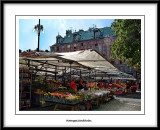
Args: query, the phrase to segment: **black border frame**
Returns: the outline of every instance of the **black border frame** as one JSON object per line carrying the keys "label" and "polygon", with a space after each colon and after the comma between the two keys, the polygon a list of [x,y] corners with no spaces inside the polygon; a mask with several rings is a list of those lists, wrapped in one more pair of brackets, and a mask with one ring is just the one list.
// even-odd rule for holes
{"label": "black border frame", "polygon": [[[144,4],[149,3],[147,4],[157,3],[157,36],[157,73],[158,71],[158,38],[159,27],[158,25],[159,19],[158,15],[159,9],[159,0],[99,0],[101,1],[90,0],[84,1],[86,0],[79,0],[75,2],[74,0],[53,0],[55,1],[51,0],[23,0],[25,1],[19,0],[1,0],[1,37],[0,35],[1,40],[0,49],[1,47],[0,61],[1,63],[0,68],[1,66],[0,72],[1,80],[0,78],[1,85],[2,87],[0,88],[1,92],[0,101],[1,99],[1,105],[0,103],[1,109],[0,108],[1,112],[0,124],[1,128],[8,128],[6,127],[4,127],[4,120],[3,122],[4,117],[3,112],[4,112],[3,105],[4,104],[3,99],[4,95],[3,94],[4,88],[3,90],[4,84],[4,77],[3,79],[4,73],[4,63],[3,65],[4,57],[4,50],[3,52],[4,44],[4,33],[3,35],[4,29],[3,27],[4,23],[3,19],[4,17],[4,4],[24,3],[67,3],[65,4],[74,3],[107,3],[112,3],[121,4],[126,3],[130,4],[131,3],[135,3],[139,4],[140,3]],[[158,109],[158,86],[157,89],[157,129],[158,127],[158,114],[159,116]],[[29,128],[36,128],[34,127],[26,127]],[[39,128],[46,128],[44,127],[36,127]],[[158,72],[156,75],[158,79]],[[158,80],[157,81],[157,87],[158,85]],[[139,127],[133,127],[136,128],[141,128]],[[13,128],[11,127],[7,127],[9,128]],[[21,127],[19,128],[23,128],[25,127]],[[151,127],[149,128],[153,128],[155,127]],[[18,128],[16,127],[14,127],[14,128]],[[60,128],[62,127],[57,127]],[[72,128],[74,128],[73,126]],[[88,126],[87,128],[89,128]]]}

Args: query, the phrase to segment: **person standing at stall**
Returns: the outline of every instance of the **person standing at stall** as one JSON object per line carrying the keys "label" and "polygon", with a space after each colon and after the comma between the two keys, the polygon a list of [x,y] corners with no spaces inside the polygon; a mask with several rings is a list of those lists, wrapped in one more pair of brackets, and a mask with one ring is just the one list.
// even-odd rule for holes
{"label": "person standing at stall", "polygon": [[128,81],[126,81],[126,87],[127,93],[130,93],[130,89],[131,85],[130,87],[130,82]]}
{"label": "person standing at stall", "polygon": [[76,85],[75,81],[76,81],[75,77],[73,77],[71,83],[71,89],[75,91],[77,91]]}
{"label": "person standing at stall", "polygon": [[79,82],[79,85],[77,89],[78,91],[83,90],[85,85],[83,80],[81,76]]}
{"label": "person standing at stall", "polygon": [[118,79],[117,82],[117,84],[120,84],[120,79]]}

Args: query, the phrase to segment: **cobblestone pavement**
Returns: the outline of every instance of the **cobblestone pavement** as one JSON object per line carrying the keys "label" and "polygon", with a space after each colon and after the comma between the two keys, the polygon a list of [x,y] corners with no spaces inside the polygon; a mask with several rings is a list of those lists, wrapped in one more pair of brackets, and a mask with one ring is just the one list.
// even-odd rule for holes
{"label": "cobblestone pavement", "polygon": [[136,93],[134,94],[130,94],[123,96],[115,96],[115,98],[108,102],[104,104],[101,104],[99,108],[96,108],[92,110],[95,111],[140,111],[141,109],[141,95],[140,93]]}

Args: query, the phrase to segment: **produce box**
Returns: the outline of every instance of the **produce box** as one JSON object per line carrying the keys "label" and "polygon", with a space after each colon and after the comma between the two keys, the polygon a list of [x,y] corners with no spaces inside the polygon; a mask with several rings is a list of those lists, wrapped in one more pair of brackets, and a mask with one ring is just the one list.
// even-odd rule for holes
{"label": "produce box", "polygon": [[48,93],[44,94],[44,101],[52,102],[64,104],[75,104],[80,102],[80,97],[79,96],[75,96],[74,94],[74,96],[71,94],[66,95],[61,93],[51,93],[47,94]]}

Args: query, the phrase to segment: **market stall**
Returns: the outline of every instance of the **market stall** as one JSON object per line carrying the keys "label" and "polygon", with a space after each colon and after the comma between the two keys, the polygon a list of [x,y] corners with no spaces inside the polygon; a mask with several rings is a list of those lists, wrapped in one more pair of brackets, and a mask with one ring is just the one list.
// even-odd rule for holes
{"label": "market stall", "polygon": [[[60,53],[42,52],[28,53],[20,54],[19,63],[21,67],[27,66],[32,74],[31,83],[32,81],[32,88],[29,95],[33,95],[32,98],[33,100],[29,101],[34,105],[46,106],[46,104],[54,104],[54,110],[61,110],[65,109],[74,110],[83,110],[82,106],[87,110],[91,110],[93,105],[99,106],[100,104],[108,101],[113,98],[114,92],[110,89],[107,88],[105,82],[98,82],[97,78],[101,77],[104,79],[106,76],[106,74],[123,74],[121,72],[100,55],[96,52],[92,50],[88,50],[84,51],[80,51],[67,53]],[[71,90],[70,85],[71,87],[71,81],[73,76],[78,78],[83,77],[85,81],[84,89],[80,91],[75,91]],[[21,103],[21,94],[20,92],[20,105]]]}

